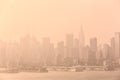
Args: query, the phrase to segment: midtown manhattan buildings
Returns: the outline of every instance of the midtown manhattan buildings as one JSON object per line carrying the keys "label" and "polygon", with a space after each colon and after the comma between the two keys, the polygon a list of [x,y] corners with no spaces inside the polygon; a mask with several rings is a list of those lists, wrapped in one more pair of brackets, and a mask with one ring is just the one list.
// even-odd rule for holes
{"label": "midtown manhattan buildings", "polygon": [[20,39],[20,42],[11,42],[7,43],[2,41],[0,41],[0,67],[5,67],[9,66],[14,67],[14,66],[25,67],[32,67],[49,66],[71,66],[82,65],[86,65],[93,66],[98,65],[102,66],[104,64],[102,63],[109,64],[115,64],[119,65],[120,63],[120,32],[116,32],[114,36],[110,39],[110,44],[107,43],[103,44],[99,44],[98,39],[95,37],[90,38],[89,43],[91,44],[87,45],[85,43],[85,37],[84,32],[82,26],[78,35],[76,38],[72,33],[66,35],[65,38],[65,40],[61,41],[58,42],[57,45],[53,44],[50,39],[51,38],[47,37],[43,38],[41,42],[34,37],[35,36],[28,35]]}

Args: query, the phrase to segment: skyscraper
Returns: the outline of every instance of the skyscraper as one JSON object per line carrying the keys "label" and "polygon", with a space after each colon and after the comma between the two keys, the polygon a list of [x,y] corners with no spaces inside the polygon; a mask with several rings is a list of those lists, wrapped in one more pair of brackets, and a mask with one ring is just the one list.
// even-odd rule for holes
{"label": "skyscraper", "polygon": [[72,66],[73,64],[73,54],[74,56],[73,51],[73,45],[74,39],[73,34],[67,34],[66,39],[66,54],[65,61],[67,66]]}
{"label": "skyscraper", "polygon": [[115,35],[115,57],[118,58],[120,57],[120,32],[116,32]]}
{"label": "skyscraper", "polygon": [[73,34],[67,34],[66,39],[66,43],[67,53],[67,57],[73,58],[72,57],[73,53],[73,40],[74,42]]}
{"label": "skyscraper", "polygon": [[[39,60],[40,62],[39,57],[39,49],[40,45],[36,38],[34,36],[28,35],[26,36],[22,38],[21,37],[20,44],[18,47],[19,52],[18,50],[18,52],[20,57],[20,62],[19,62],[21,66],[27,66],[25,67],[30,66],[35,66],[39,65]],[[11,49],[12,44],[10,47]],[[13,49],[16,50],[18,49]],[[12,51],[11,53],[13,53]],[[17,59],[18,61],[18,58]]]}
{"label": "skyscraper", "polygon": [[80,48],[84,47],[85,43],[85,40],[83,28],[81,25],[79,36],[79,46]]}
{"label": "skyscraper", "polygon": [[115,37],[111,38],[111,55],[113,61],[115,58],[115,38],[113,38]]}
{"label": "skyscraper", "polygon": [[97,49],[96,58],[97,61],[97,65],[102,66],[104,61],[103,53],[103,49],[101,44],[100,44]]}
{"label": "skyscraper", "polygon": [[106,44],[104,44],[103,47],[103,51],[104,63],[106,64],[110,64],[111,62],[111,49],[110,45]]}
{"label": "skyscraper", "polygon": [[42,45],[43,43],[42,48],[42,52],[43,56],[42,54],[43,61],[44,63],[42,64],[47,65],[53,65],[54,61],[54,55],[55,57],[54,53],[55,55],[54,50],[54,45],[51,43],[50,38],[44,38],[43,41]]}
{"label": "skyscraper", "polygon": [[91,38],[90,41],[90,47],[92,51],[96,53],[97,49],[97,38]]}
{"label": "skyscraper", "polygon": [[79,35],[79,63],[83,63],[82,62],[84,51],[84,46],[85,42],[83,29],[81,25],[81,27]]}
{"label": "skyscraper", "polygon": [[73,54],[74,60],[74,65],[78,64],[79,58],[79,39],[76,38],[74,41],[74,56]]}
{"label": "skyscraper", "polygon": [[89,62],[90,60],[89,65],[95,65],[96,63],[96,58],[97,46],[97,38],[91,38],[90,41],[90,47],[89,60]]}
{"label": "skyscraper", "polygon": [[56,58],[57,62],[57,65],[63,65],[64,63],[64,59],[65,53],[64,55],[65,51],[64,48],[65,50],[64,43],[63,41],[62,41],[58,43],[57,46],[57,60]]}
{"label": "skyscraper", "polygon": [[117,62],[119,63],[120,55],[120,32],[116,32],[115,35],[115,57]]}

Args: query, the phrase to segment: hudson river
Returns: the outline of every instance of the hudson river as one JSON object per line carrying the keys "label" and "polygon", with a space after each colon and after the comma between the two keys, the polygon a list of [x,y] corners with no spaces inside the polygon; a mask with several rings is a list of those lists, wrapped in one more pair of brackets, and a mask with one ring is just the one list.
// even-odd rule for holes
{"label": "hudson river", "polygon": [[28,72],[15,73],[9,74],[11,73],[0,73],[0,80],[120,80],[120,71],[86,71],[82,72],[55,72],[41,73],[26,73]]}

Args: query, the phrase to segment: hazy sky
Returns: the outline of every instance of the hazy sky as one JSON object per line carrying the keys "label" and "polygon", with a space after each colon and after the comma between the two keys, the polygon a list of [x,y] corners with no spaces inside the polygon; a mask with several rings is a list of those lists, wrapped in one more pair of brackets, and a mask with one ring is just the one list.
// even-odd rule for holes
{"label": "hazy sky", "polygon": [[61,41],[59,40],[64,40],[65,38],[66,33],[72,33],[76,36],[74,37],[78,37],[80,29],[80,26],[83,25],[83,27],[85,34],[86,42],[88,42],[88,39],[91,37],[97,37],[100,43],[101,42],[108,42],[111,37],[114,36],[114,32],[120,31],[120,1],[118,0],[0,0],[0,37],[1,39],[6,41],[13,40],[17,40],[22,36],[29,34],[35,35],[38,39],[42,39],[40,38],[48,36],[52,39],[53,42]]}

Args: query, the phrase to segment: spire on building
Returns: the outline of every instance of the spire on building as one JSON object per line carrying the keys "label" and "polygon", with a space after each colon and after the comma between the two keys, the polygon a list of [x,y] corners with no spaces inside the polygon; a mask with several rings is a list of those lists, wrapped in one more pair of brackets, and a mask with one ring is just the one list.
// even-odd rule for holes
{"label": "spire on building", "polygon": [[80,28],[79,39],[79,46],[82,47],[83,47],[85,43],[85,40],[83,28],[82,24]]}

